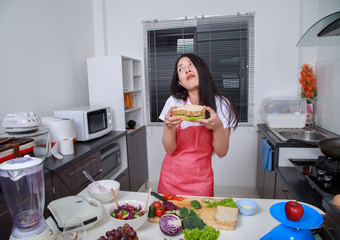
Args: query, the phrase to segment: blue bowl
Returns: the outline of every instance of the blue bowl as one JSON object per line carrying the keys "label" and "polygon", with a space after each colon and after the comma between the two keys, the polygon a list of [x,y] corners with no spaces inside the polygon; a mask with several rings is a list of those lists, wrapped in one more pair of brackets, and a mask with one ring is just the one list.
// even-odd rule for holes
{"label": "blue bowl", "polygon": [[247,199],[241,199],[236,202],[236,204],[241,214],[251,216],[249,215],[253,215],[256,211],[258,203],[253,200]]}

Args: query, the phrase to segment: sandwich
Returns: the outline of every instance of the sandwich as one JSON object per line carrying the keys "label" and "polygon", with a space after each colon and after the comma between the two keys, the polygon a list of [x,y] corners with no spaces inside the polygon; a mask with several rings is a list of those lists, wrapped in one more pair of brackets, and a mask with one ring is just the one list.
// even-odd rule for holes
{"label": "sandwich", "polygon": [[182,106],[177,106],[177,108],[172,109],[172,115],[173,117],[176,116],[181,118],[181,120],[186,121],[197,122],[197,120],[205,117],[205,109],[203,106],[199,105],[186,105]]}
{"label": "sandwich", "polygon": [[233,229],[236,225],[238,220],[238,208],[229,207],[221,206],[217,206],[215,217],[215,221],[220,225]]}

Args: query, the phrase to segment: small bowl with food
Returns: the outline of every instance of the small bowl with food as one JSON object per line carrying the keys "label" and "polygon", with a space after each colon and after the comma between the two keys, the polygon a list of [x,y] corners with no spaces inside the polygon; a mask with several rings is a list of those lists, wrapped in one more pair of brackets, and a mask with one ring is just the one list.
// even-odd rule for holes
{"label": "small bowl with food", "polygon": [[103,180],[96,181],[96,183],[99,183],[102,187],[106,188],[106,190],[98,188],[95,183],[91,183],[87,186],[87,190],[89,194],[92,198],[94,198],[102,203],[106,203],[112,201],[113,199],[113,195],[111,191],[110,192],[111,187],[114,191],[117,197],[120,189],[120,184],[118,181],[107,179]]}
{"label": "small bowl with food", "polygon": [[249,215],[253,215],[256,211],[258,205],[256,201],[249,199],[241,199],[236,202],[236,204],[241,214],[251,216]]}
{"label": "small bowl with food", "polygon": [[145,222],[147,218],[147,213],[145,209],[146,203],[138,200],[125,200],[127,201],[122,201],[118,202],[118,209],[116,205],[115,205],[109,208],[108,212],[110,220],[112,221],[115,227],[123,226],[126,223],[130,225],[133,229],[137,229],[141,227]]}

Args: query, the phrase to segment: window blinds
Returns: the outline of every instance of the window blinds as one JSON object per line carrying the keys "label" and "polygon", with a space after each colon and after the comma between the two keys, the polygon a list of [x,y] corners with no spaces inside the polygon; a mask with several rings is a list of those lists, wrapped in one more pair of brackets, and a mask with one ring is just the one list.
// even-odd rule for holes
{"label": "window blinds", "polygon": [[181,54],[186,53],[194,53],[198,55],[206,61],[209,67],[215,82],[219,90],[228,95],[233,101],[239,112],[240,118],[240,123],[253,123],[253,80],[254,76],[253,72],[254,60],[254,13],[241,14],[224,16],[205,16],[167,20],[161,20],[144,21],[145,73],[147,123],[150,124],[160,122],[158,117],[167,99],[170,95],[170,84],[176,61]]}

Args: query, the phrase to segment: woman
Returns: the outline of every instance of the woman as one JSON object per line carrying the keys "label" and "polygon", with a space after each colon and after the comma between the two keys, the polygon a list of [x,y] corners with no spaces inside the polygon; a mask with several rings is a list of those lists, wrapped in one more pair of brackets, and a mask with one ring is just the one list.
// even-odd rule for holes
{"label": "woman", "polygon": [[[232,101],[218,91],[207,65],[201,58],[193,54],[184,54],[178,59],[176,63],[170,88],[171,94],[166,103],[161,113],[159,118],[164,121],[164,127],[162,141],[164,147],[166,151],[166,155],[163,161],[158,188],[158,193],[165,193],[198,196],[214,196],[214,179],[211,161],[212,154],[215,152],[219,158],[224,157],[227,153],[229,145],[230,128],[238,126],[238,115]],[[171,109],[186,104],[203,105],[206,110],[206,114],[205,119],[199,119],[197,123],[185,121],[182,122],[179,117],[172,117]]]}

